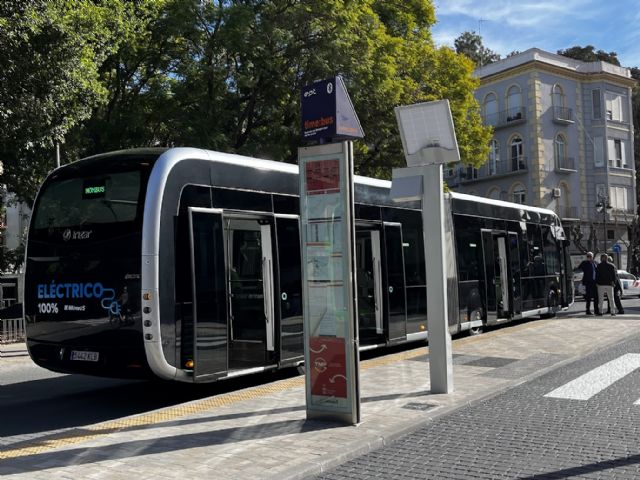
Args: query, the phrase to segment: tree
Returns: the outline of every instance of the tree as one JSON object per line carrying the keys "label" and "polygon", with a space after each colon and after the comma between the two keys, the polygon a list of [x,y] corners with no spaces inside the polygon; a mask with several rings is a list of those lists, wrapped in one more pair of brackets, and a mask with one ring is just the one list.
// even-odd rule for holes
{"label": "tree", "polygon": [[473,93],[477,85],[471,61],[445,48],[436,49],[429,30],[435,22],[434,7],[428,0],[285,1],[206,2],[177,0],[165,2],[157,13],[140,16],[134,31],[100,69],[109,91],[107,102],[96,107],[92,119],[74,132],[78,151],[95,152],[136,145],[187,145],[295,162],[300,141],[299,92],[303,85],[340,73],[344,78],[366,134],[365,142],[358,142],[357,169],[359,173],[389,177],[391,167],[404,164],[393,106],[449,97],[463,158],[468,164],[479,165],[486,159],[489,130],[483,127]]}
{"label": "tree", "polygon": [[595,46],[588,45],[584,47],[576,46],[566,49],[557,51],[557,54],[586,62],[604,61],[620,67],[620,64],[616,52],[605,52],[602,50],[595,50]]}
{"label": "tree", "polygon": [[485,47],[482,42],[482,38],[478,33],[466,31],[454,40],[455,49],[457,53],[465,55],[473,61],[477,67],[480,67],[494,62],[500,60],[500,55]]}
{"label": "tree", "polygon": [[54,165],[54,145],[63,142],[68,131],[90,116],[94,105],[105,98],[106,90],[98,77],[98,68],[108,52],[116,48],[119,20],[126,17],[124,2],[112,0],[96,3],[86,0],[72,2],[66,1],[25,0],[0,2],[0,75],[0,159],[5,167],[0,182],[20,200],[30,202],[43,178]]}

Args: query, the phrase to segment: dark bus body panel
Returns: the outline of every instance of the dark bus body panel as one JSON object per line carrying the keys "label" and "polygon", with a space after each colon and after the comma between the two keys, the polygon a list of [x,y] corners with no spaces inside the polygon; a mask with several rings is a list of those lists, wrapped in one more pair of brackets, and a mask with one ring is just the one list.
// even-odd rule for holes
{"label": "dark bus body panel", "polygon": [[[144,202],[146,179],[153,163],[161,152],[144,151],[132,153],[110,154],[91,158],[64,167],[51,174],[40,190],[31,220],[26,262],[25,311],[28,349],[33,360],[40,366],[59,372],[115,377],[147,378],[153,375],[148,365],[142,335],[140,295],[141,217]],[[65,184],[69,185],[66,191],[56,192],[56,186]],[[96,222],[83,222],[90,216],[97,218]],[[104,192],[96,190],[96,185],[109,190]],[[91,360],[79,361],[73,358],[87,358]],[[80,206],[85,201],[86,208]]]}
{"label": "dark bus body panel", "polygon": [[[25,297],[29,351],[37,363],[52,370],[119,377],[153,376],[191,382],[203,382],[298,364],[303,360],[302,293],[299,229],[298,173],[295,166],[193,149],[173,149],[166,151],[129,151],[88,158],[57,170],[44,184],[35,207],[29,236]],[[445,223],[449,326],[452,333],[534,315],[551,315],[572,302],[566,287],[566,258],[559,221],[551,212],[462,195],[450,194]],[[356,177],[355,193],[356,264],[360,346],[365,349],[426,338],[426,269],[422,215],[418,203],[395,204],[389,197],[389,182]],[[75,201],[100,208],[114,202],[109,174],[133,169],[141,173],[135,216],[121,225],[107,221],[89,226],[92,231],[105,233],[102,244],[93,238],[72,238],[85,226],[65,225],[47,229],[37,218],[41,197],[46,198],[48,186],[67,177],[92,180],[81,185],[89,195]],[[74,284],[98,289],[88,298],[74,298]],[[50,292],[65,314],[47,312]],[[45,290],[53,282],[69,286]]]}

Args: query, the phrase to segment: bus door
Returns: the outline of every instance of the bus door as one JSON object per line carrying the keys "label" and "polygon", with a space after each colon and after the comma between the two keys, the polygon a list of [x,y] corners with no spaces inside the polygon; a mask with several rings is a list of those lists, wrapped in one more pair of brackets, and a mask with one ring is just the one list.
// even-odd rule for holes
{"label": "bus door", "polygon": [[299,220],[297,215],[276,215],[278,280],[279,288],[275,296],[280,298],[280,326],[279,330],[280,340],[280,354],[279,358],[281,363],[293,360],[302,360],[304,356],[302,285],[302,278],[300,252]]}
{"label": "bus door", "polygon": [[357,303],[360,343],[364,345],[379,343],[383,340],[381,336],[384,332],[383,328],[382,265],[380,230],[374,226],[356,225],[356,261]]}
{"label": "bus door", "polygon": [[384,242],[385,272],[386,276],[385,289],[386,310],[388,321],[388,341],[396,341],[406,339],[406,297],[403,246],[402,228],[400,223],[394,223],[384,222]]}
{"label": "bus door", "polygon": [[490,323],[497,320],[509,318],[509,314],[511,307],[509,291],[508,264],[507,253],[506,236],[504,232],[496,232],[488,230],[482,230],[482,235],[486,285],[486,296],[487,322]]}
{"label": "bus door", "polygon": [[521,283],[521,275],[520,258],[518,238],[518,234],[514,232],[508,232],[508,246],[510,263],[512,304],[512,314],[520,314],[522,310]]}
{"label": "bus door", "polygon": [[229,335],[229,369],[234,370],[251,368],[264,365],[272,362],[275,349],[274,262],[272,235],[273,218],[264,216],[251,216],[224,216],[224,227],[227,262],[230,330]]}
{"label": "bus door", "polygon": [[190,256],[192,276],[193,314],[194,382],[207,376],[224,374],[227,370],[227,344],[228,334],[225,280],[225,271],[222,215],[220,210],[190,207],[188,211],[189,215],[190,241]]}
{"label": "bus door", "polygon": [[571,260],[569,246],[570,248],[570,241],[565,239],[561,241],[559,246],[561,250],[563,258],[563,268],[561,271],[564,276],[564,282],[563,289],[564,293],[562,296],[563,300],[562,307],[569,307],[574,301],[573,269]]}

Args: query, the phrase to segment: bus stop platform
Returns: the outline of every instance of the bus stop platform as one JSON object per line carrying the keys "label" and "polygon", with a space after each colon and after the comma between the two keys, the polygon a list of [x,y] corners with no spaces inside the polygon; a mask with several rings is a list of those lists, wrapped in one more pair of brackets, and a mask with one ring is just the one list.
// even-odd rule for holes
{"label": "bus stop platform", "polygon": [[358,426],[345,426],[328,422],[306,419],[304,377],[300,376],[203,399],[143,414],[66,431],[40,440],[11,445],[0,451],[0,475],[12,479],[175,479],[229,479],[252,478],[294,479],[309,478],[351,459],[387,444],[437,418],[464,406],[482,401],[592,352],[620,342],[640,332],[640,315],[632,314],[613,317],[584,317],[573,314],[551,319],[520,322],[476,336],[458,338],[453,341],[454,392],[446,395],[429,394],[428,349],[422,344],[415,348],[360,362],[361,422]]}

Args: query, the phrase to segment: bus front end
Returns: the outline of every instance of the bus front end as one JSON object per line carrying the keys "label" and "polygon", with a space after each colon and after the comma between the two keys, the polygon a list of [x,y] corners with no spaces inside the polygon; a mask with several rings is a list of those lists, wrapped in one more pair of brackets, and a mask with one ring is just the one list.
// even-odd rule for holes
{"label": "bus front end", "polygon": [[96,157],[76,162],[56,170],[45,181],[36,199],[28,236],[24,293],[27,345],[32,359],[42,367],[59,372],[123,378],[145,378],[151,375],[146,359],[143,342],[140,305],[142,216],[147,179],[155,156],[128,153]]}

